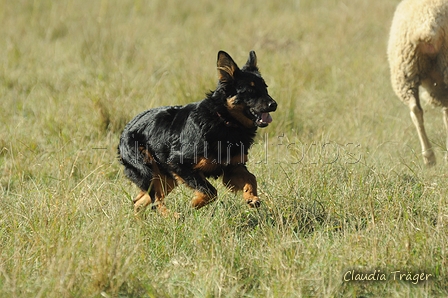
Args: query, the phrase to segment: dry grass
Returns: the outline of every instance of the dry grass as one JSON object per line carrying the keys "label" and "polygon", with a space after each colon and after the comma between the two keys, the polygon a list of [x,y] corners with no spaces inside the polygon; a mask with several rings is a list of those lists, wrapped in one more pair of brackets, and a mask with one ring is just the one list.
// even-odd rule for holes
{"label": "dry grass", "polygon": [[[200,0],[195,2],[163,1],[49,1],[0,1],[0,118],[2,129],[0,133],[0,296],[5,297],[310,297],[435,297],[448,295],[448,242],[447,167],[441,160],[445,135],[439,111],[428,108],[425,118],[431,140],[436,146],[439,165],[431,169],[423,168],[417,136],[405,106],[401,104],[391,90],[385,49],[391,17],[398,1],[334,0],[223,2]],[[250,170],[257,175],[264,203],[258,211],[248,210],[239,196],[234,196],[216,182],[221,199],[198,212],[189,208],[191,191],[180,186],[166,199],[169,207],[184,214],[182,220],[166,219],[148,210],[144,219],[133,218],[131,199],[137,190],[124,178],[115,154],[121,128],[137,113],[151,107],[197,101],[216,85],[215,54],[221,49],[228,51],[240,65],[246,61],[249,50],[256,50],[261,70],[279,107],[271,126],[260,131],[260,136],[251,153]],[[387,273],[388,281],[344,282],[344,274],[350,270]],[[396,271],[433,274],[429,282],[394,281],[390,272]]]}

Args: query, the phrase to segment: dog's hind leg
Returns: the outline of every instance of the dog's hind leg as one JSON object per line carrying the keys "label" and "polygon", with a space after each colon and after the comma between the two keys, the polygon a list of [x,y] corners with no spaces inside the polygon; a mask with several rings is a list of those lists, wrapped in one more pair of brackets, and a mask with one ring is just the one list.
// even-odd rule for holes
{"label": "dog's hind leg", "polygon": [[134,211],[136,214],[149,205],[153,203],[155,208],[164,216],[169,214],[169,211],[166,207],[164,201],[165,196],[169,194],[177,185],[175,180],[162,174],[159,174],[153,178],[150,186],[148,191],[141,190],[134,200]]}
{"label": "dog's hind leg", "polygon": [[143,162],[144,162],[144,166],[150,169],[151,175],[147,174],[146,179],[139,177],[141,179],[136,179],[140,184],[141,191],[134,200],[134,212],[139,213],[143,209],[152,203],[162,215],[168,215],[169,211],[166,207],[164,201],[165,196],[169,194],[174,188],[177,185],[174,179],[161,173],[156,161],[155,161],[150,152],[142,147],[138,148],[144,157]]}
{"label": "dog's hind leg", "polygon": [[[169,209],[165,207],[164,197],[169,194],[174,188],[177,184],[175,180],[162,174],[158,173],[153,179],[152,184],[152,188],[150,193],[153,194],[154,199],[156,207],[159,213],[165,216],[169,215],[170,213]],[[173,215],[176,217],[179,215],[175,214]],[[158,172],[158,167],[157,170]]]}
{"label": "dog's hind leg", "polygon": [[235,192],[241,190],[243,191],[243,197],[244,199],[250,207],[260,207],[260,201],[257,195],[257,184],[256,177],[251,173],[247,169],[245,165],[230,165],[225,169],[223,179],[223,183],[233,191]]}

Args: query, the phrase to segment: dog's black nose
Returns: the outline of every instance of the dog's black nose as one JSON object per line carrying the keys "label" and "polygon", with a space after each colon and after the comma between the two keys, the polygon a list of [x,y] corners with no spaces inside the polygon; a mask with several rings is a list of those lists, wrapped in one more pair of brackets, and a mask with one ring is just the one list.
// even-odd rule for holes
{"label": "dog's black nose", "polygon": [[272,111],[275,111],[277,108],[277,103],[274,101],[273,101],[268,104],[268,108]]}

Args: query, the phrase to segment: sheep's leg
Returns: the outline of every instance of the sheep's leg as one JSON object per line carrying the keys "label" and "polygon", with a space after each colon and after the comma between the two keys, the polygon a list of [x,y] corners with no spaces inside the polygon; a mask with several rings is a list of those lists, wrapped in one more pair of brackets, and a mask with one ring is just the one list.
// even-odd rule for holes
{"label": "sheep's leg", "polygon": [[446,130],[447,136],[446,143],[446,147],[447,151],[445,153],[445,161],[448,162],[448,107],[444,107],[442,110],[443,114],[443,118],[444,124]]}
{"label": "sheep's leg", "polygon": [[418,90],[413,90],[411,97],[410,95],[409,105],[411,118],[417,130],[422,149],[422,154],[425,165],[431,166],[435,164],[436,162],[435,156],[424,127],[423,112],[422,108],[421,108],[418,96]]}

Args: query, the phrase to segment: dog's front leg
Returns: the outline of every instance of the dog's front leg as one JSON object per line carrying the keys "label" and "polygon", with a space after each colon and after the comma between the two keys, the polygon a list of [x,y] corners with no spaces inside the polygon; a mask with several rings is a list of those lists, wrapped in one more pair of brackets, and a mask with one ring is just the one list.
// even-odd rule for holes
{"label": "dog's front leg", "polygon": [[195,197],[193,198],[191,203],[194,208],[198,209],[216,200],[217,198],[217,190],[204,178],[203,182],[202,180],[199,186],[197,183],[194,188],[195,188],[196,192],[195,193]]}
{"label": "dog's front leg", "polygon": [[250,207],[260,207],[260,201],[257,195],[257,184],[256,177],[251,173],[247,170],[246,166],[241,164],[242,165],[229,165],[224,171],[223,179],[223,183],[233,191],[235,192],[241,190],[243,191],[243,197]]}
{"label": "dog's front leg", "polygon": [[191,202],[192,207],[198,209],[212,202],[217,199],[217,191],[207,180],[201,172],[189,173],[182,173],[178,171],[177,175],[178,174],[181,179],[186,185],[195,190],[195,196]]}

